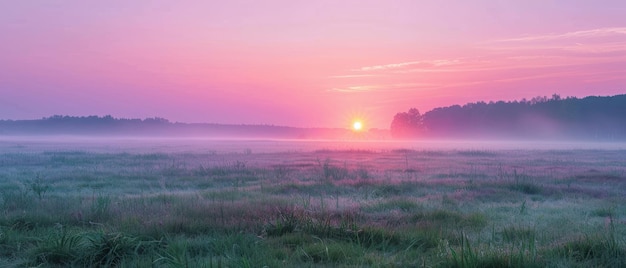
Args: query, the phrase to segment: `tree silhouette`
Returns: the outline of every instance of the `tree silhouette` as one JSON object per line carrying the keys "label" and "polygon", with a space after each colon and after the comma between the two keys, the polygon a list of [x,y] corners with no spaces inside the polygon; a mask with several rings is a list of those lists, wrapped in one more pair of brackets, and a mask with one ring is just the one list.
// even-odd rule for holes
{"label": "tree silhouette", "polygon": [[395,115],[390,127],[391,133],[394,138],[407,138],[416,137],[423,133],[424,128],[422,115],[420,114],[419,110],[415,108],[411,108],[408,112],[402,112]]}

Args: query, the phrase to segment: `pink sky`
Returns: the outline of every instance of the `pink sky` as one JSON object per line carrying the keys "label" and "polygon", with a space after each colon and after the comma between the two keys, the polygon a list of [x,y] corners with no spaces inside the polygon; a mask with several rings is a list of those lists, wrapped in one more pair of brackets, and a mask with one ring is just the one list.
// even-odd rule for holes
{"label": "pink sky", "polygon": [[424,112],[436,107],[479,101],[514,100],[556,93],[562,96],[614,95],[626,92],[626,1],[539,0],[519,1],[482,0],[474,1],[368,1],[358,0],[336,1],[253,1],[99,1],[68,0],[64,1],[0,1],[0,119],[33,119],[55,115],[109,115],[127,118],[164,117],[172,121],[247,124],[269,124],[305,127],[350,127],[352,118],[363,118],[366,127],[388,128],[394,114],[414,107]]}

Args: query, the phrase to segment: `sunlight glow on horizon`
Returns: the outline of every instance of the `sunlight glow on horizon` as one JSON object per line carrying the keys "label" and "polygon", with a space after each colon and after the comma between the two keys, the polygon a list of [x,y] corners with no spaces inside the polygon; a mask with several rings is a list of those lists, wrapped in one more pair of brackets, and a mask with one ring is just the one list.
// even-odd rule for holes
{"label": "sunlight glow on horizon", "polygon": [[355,121],[352,126],[352,128],[353,130],[358,132],[362,130],[363,129],[363,125],[361,121]]}

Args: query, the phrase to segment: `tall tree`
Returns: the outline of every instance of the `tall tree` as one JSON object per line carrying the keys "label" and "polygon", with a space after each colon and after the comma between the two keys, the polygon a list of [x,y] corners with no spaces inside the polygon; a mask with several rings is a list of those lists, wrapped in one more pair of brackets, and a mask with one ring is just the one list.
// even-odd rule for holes
{"label": "tall tree", "polygon": [[416,137],[423,133],[424,129],[423,119],[418,109],[414,108],[410,108],[408,112],[402,112],[395,115],[390,127],[391,133],[394,138],[405,138]]}

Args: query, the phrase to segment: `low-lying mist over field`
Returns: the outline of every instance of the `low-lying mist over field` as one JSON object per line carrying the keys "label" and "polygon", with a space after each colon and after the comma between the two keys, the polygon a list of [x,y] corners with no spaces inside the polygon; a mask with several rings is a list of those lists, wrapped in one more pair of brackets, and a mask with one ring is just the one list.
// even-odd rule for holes
{"label": "low-lying mist over field", "polygon": [[303,152],[321,150],[388,151],[401,149],[420,150],[568,150],[626,150],[626,142],[604,142],[582,141],[518,140],[520,141],[506,140],[443,139],[403,140],[340,140],[300,139],[262,139],[187,137],[148,137],[132,136],[128,137],[120,136],[100,137],[86,136],[0,136],[0,147],[3,152],[18,152],[26,150],[42,151],[49,150],[74,150],[96,152],[129,152],[196,153],[241,153],[245,151],[257,153],[292,152]]}
{"label": "low-lying mist over field", "polygon": [[620,267],[626,265],[626,145],[622,143],[415,141],[230,140],[163,138],[83,138],[58,137],[0,138],[0,266],[58,266],[221,267],[382,266],[457,267],[587,267],[591,266]]}

